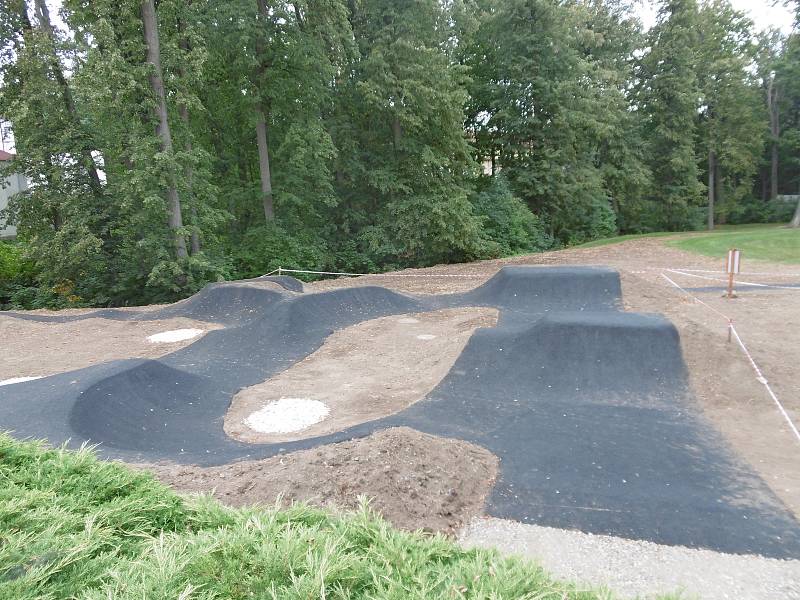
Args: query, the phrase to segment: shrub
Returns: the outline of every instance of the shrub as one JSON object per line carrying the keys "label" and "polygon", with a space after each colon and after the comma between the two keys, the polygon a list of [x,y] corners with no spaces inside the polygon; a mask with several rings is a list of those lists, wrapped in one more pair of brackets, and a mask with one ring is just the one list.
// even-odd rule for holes
{"label": "shrub", "polygon": [[482,225],[482,234],[485,244],[486,254],[490,256],[504,256],[526,252],[542,251],[551,247],[553,243],[552,239],[546,234],[539,218],[531,212],[524,202],[513,194],[505,178],[497,175],[484,190],[477,193],[471,198],[475,214],[480,218]]}
{"label": "shrub", "polygon": [[281,267],[317,270],[328,263],[329,255],[325,241],[311,232],[295,234],[288,231],[278,223],[273,223],[249,229],[231,249],[231,276],[236,279],[257,277]]}
{"label": "shrub", "polygon": [[218,264],[205,255],[201,253],[181,259],[159,262],[152,270],[147,278],[148,302],[168,302],[184,298],[197,292],[209,282],[223,281],[227,272]]}
{"label": "shrub", "polygon": [[0,309],[10,308],[15,306],[14,296],[34,285],[33,264],[25,259],[22,246],[14,242],[0,242]]}

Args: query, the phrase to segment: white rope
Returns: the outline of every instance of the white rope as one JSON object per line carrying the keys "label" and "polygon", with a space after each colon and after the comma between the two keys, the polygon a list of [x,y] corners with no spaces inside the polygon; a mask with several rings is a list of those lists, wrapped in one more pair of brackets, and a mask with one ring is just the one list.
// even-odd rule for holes
{"label": "white rope", "polygon": [[800,433],[765,377],[742,340],[733,324],[733,320],[725,314],[703,301],[693,295],[676,283],[663,273],[661,275],[675,287],[685,294],[727,320],[729,330],[735,338],[740,347],[749,361],[756,375],[756,379],[765,387],[769,395],[775,403],[797,439],[800,443]]}
{"label": "white rope", "polygon": [[757,376],[757,380],[764,385],[768,393],[777,406],[796,438],[800,441],[800,433],[771,387],[740,337],[735,327],[731,324],[730,327],[734,337],[745,354],[754,370]]}
{"label": "white rope", "polygon": [[665,274],[661,272],[661,276],[678,289],[698,303],[703,305],[717,314],[728,321],[730,327],[732,323],[732,319],[728,316],[712,306],[700,299],[690,293],[675,282]]}
{"label": "white rope", "polygon": [[384,273],[361,273],[339,272],[332,272],[322,271],[279,268],[272,272],[261,277],[265,277],[277,272],[280,273],[297,273],[353,277],[370,276],[374,276],[378,277],[382,276],[391,277],[438,277],[469,278],[477,278],[484,279],[485,275],[472,275],[466,274],[462,275],[454,274],[432,274],[428,273],[422,274],[401,274],[392,272]]}
{"label": "white rope", "polygon": [[[781,286],[749,282],[746,281],[736,280],[737,285],[760,287],[785,290],[800,291],[800,287]],[[669,272],[695,278],[719,282],[727,283],[727,279],[714,278],[674,269],[665,269]]]}
{"label": "white rope", "polygon": [[[746,272],[745,275],[748,276],[754,275],[759,276],[794,277],[800,278],[800,273],[788,273],[766,272]],[[679,268],[678,270],[686,272],[721,274],[725,274],[725,271],[713,270],[696,269],[684,268]]]}

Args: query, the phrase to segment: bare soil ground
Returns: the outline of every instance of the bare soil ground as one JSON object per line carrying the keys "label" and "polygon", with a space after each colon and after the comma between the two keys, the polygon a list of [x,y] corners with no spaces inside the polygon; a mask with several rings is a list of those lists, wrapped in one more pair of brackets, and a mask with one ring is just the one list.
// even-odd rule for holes
{"label": "bare soil ground", "polygon": [[153,343],[147,340],[148,336],[165,331],[196,328],[206,331],[219,328],[219,325],[182,318],[148,321],[120,321],[98,318],[62,323],[45,323],[18,319],[0,314],[0,339],[2,343],[2,360],[0,364],[0,380],[22,377],[46,376],[77,369],[113,360],[133,358],[156,358],[175,351],[196,341],[199,337],[184,341],[168,343]]}
{"label": "bare soil ground", "polygon": [[[250,443],[273,443],[314,437],[338,431],[350,426],[397,413],[427,395],[446,376],[476,328],[495,326],[498,311],[487,308],[459,308],[407,315],[398,315],[371,320],[338,331],[329,336],[321,348],[302,361],[265,382],[241,390],[234,398],[225,419],[225,431],[232,437]],[[321,422],[293,433],[260,433],[248,427],[245,421],[251,414],[271,402],[289,397],[317,400],[326,404],[330,410],[329,416]]]}
{"label": "bare soil ground", "polygon": [[381,431],[365,438],[277,456],[265,460],[240,462],[220,467],[206,468],[165,464],[139,466],[153,472],[162,481],[185,493],[210,492],[221,501],[232,506],[298,501],[308,501],[317,505],[347,509],[356,507],[360,496],[371,498],[371,506],[397,527],[411,530],[424,529],[430,531],[453,533],[473,516],[482,512],[484,500],[496,478],[498,460],[487,450],[463,441],[435,437],[407,428],[394,428]]}

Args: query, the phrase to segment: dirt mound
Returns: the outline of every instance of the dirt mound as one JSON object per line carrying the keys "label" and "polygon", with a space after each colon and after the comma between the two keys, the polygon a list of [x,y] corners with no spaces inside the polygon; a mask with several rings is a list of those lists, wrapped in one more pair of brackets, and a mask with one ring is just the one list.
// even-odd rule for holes
{"label": "dirt mound", "polygon": [[372,507],[395,525],[408,530],[423,529],[440,532],[452,533],[473,516],[482,512],[484,501],[496,477],[498,461],[489,451],[466,442],[427,435],[405,427],[382,430],[364,438],[276,456],[263,460],[239,462],[223,466],[207,468],[171,464],[140,465],[183,493],[209,492],[228,505],[272,504],[281,496],[284,502],[307,501],[320,506],[354,508],[361,494],[372,499]]}

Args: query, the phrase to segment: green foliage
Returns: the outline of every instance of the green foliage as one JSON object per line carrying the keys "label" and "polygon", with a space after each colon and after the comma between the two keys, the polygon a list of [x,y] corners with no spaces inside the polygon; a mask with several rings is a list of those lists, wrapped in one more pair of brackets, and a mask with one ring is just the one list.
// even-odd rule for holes
{"label": "green foliage", "polygon": [[366,254],[364,262],[385,266],[416,266],[470,258],[480,253],[480,229],[468,199],[475,168],[463,130],[463,108],[466,98],[464,70],[450,62],[445,51],[452,27],[443,4],[435,0],[401,4],[388,0],[367,0],[359,4],[351,18],[358,50],[349,67],[354,77],[341,83],[332,121],[335,142],[342,147],[336,164],[337,190],[342,202],[335,216],[339,233],[336,240],[351,252],[357,247]]}
{"label": "green foliage", "polygon": [[507,182],[503,176],[492,179],[487,188],[471,197],[474,211],[482,221],[482,230],[487,242],[487,255],[494,257],[546,250],[552,246],[552,240],[545,232],[540,220],[528,208],[523,201],[513,195]]}
{"label": "green foliage", "polygon": [[681,230],[694,228],[697,214],[694,208],[702,203],[703,184],[699,182],[698,161],[696,146],[698,102],[700,95],[697,72],[698,68],[697,53],[699,30],[697,0],[667,0],[662,4],[658,14],[658,22],[648,34],[649,51],[642,59],[640,69],[639,101],[644,115],[645,134],[652,178],[648,198],[653,205],[649,226],[657,230]]}
{"label": "green foliage", "polygon": [[300,235],[293,235],[278,223],[270,224],[250,229],[231,248],[231,267],[237,278],[251,278],[261,276],[280,267],[313,270],[321,270],[329,265],[329,252],[323,240],[309,232],[304,232]]}
{"label": "green foliage", "polygon": [[183,499],[145,473],[132,471],[119,463],[99,462],[90,451],[49,450],[34,442],[18,442],[0,433],[0,536],[0,597],[17,600],[49,598],[79,598],[87,600],[159,598],[245,599],[254,597],[292,599],[319,597],[340,599],[377,598],[446,598],[456,595],[478,598],[535,598],[558,600],[591,600],[611,595],[553,581],[538,567],[482,550],[465,551],[444,537],[400,532],[373,515],[365,504],[359,512],[340,516],[298,504],[286,510],[253,508],[232,510],[207,497]]}
{"label": "green foliage", "polygon": [[21,246],[15,242],[0,241],[0,310],[12,306],[12,300],[21,290],[30,289],[34,284],[32,264],[25,259]]}
{"label": "green foliage", "polygon": [[15,280],[24,275],[30,269],[23,257],[22,249],[19,245],[12,242],[0,241],[0,284],[5,284]]}
{"label": "green foliage", "polygon": [[[788,218],[767,202],[773,145],[778,169],[778,194],[796,194],[800,179],[800,36],[753,33],[753,24],[724,0],[664,0],[655,27],[645,33],[625,0],[554,2],[547,0],[414,1],[372,0],[278,0],[260,9],[258,1],[200,2],[161,0],[155,3],[170,145],[165,145],[139,0],[63,0],[58,27],[52,33],[31,0],[5,0],[0,16],[0,115],[12,124],[17,155],[0,174],[22,173],[31,185],[11,200],[6,216],[17,226],[28,268],[24,280],[4,284],[0,302],[17,306],[125,305],[177,299],[220,277],[250,277],[283,266],[369,272],[538,250],[622,233],[696,229],[704,226],[710,153],[715,161],[715,218],[720,222]],[[776,89],[780,133],[767,132],[766,86]],[[263,188],[271,188],[275,219],[266,224]],[[259,153],[255,124],[263,123],[268,135]],[[269,157],[270,176],[263,175],[263,157]],[[186,258],[179,250],[180,240],[191,250]]]}
{"label": "green foliage", "polygon": [[210,282],[225,280],[226,273],[217,262],[210,260],[203,253],[198,253],[182,259],[164,261],[156,264],[149,274],[147,280],[147,299],[157,302],[170,302],[193,294]]}

